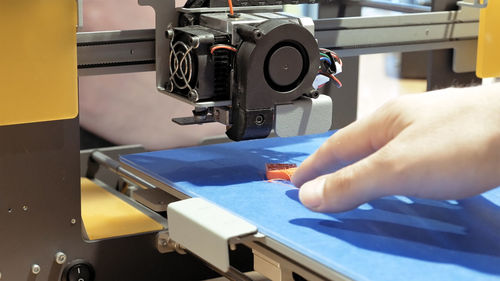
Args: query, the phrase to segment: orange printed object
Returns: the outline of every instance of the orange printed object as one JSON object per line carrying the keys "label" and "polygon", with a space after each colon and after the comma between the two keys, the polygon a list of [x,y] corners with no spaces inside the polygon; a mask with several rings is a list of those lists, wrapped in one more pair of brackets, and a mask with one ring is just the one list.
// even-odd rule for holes
{"label": "orange printed object", "polygon": [[291,180],[291,178],[293,174],[296,170],[297,169],[297,165],[296,164],[274,163],[267,163],[266,166],[266,176],[268,180]]}

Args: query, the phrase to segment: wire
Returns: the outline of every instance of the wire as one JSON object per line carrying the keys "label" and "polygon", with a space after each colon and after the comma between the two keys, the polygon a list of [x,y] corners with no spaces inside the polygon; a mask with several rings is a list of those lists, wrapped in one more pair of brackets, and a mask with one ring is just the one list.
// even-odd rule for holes
{"label": "wire", "polygon": [[338,55],[333,51],[328,49],[322,48],[320,48],[320,51],[329,53],[342,67],[342,61]]}
{"label": "wire", "polygon": [[327,54],[323,53],[320,53],[321,56],[326,58],[330,59],[330,58]]}
{"label": "wire", "polygon": [[[333,80],[334,80],[337,85],[337,88],[341,88],[342,86],[342,84],[340,80],[332,74],[322,73],[324,72],[319,72],[318,74],[325,76]],[[322,86],[325,84],[321,85]]]}
{"label": "wire", "polygon": [[237,52],[237,49],[232,46],[228,45],[220,44],[216,44],[210,48],[210,53],[213,55],[216,50],[223,49],[229,50],[235,52]]}
{"label": "wire", "polygon": [[229,9],[230,11],[230,15],[234,15],[233,5],[232,0],[228,0]]}
{"label": "wire", "polygon": [[337,88],[341,88],[342,87],[342,83],[341,82],[338,78],[333,75],[330,75],[332,79],[336,81],[337,85]]}
{"label": "wire", "polygon": [[330,66],[332,63],[330,59],[331,58],[322,57],[321,56],[320,61],[327,61]]}

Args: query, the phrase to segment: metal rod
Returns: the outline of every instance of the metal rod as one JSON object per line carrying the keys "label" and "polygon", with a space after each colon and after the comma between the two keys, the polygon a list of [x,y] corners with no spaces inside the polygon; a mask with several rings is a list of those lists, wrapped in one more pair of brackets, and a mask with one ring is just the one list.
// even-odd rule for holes
{"label": "metal rod", "polygon": [[476,44],[477,40],[473,39],[471,40],[464,40],[443,42],[431,43],[406,44],[385,46],[373,47],[346,48],[340,49],[335,49],[335,52],[341,57],[353,57],[368,54],[386,53],[395,52],[399,52],[404,53],[404,52],[427,51],[433,50],[452,49],[458,49],[462,48],[468,44]]}
{"label": "metal rod", "polygon": [[155,41],[155,34],[154,29],[143,29],[139,30],[118,30],[106,31],[84,32],[77,32],[77,45],[80,46],[90,45],[105,44],[124,43],[148,41]]}
{"label": "metal rod", "polygon": [[375,8],[394,11],[408,13],[413,13],[430,12],[432,7],[422,5],[403,3],[396,3],[388,1],[376,0],[362,0],[358,2],[362,6]]}
{"label": "metal rod", "polygon": [[146,181],[125,169],[121,165],[119,162],[99,151],[95,151],[90,154],[90,158],[95,161],[109,170],[130,181],[142,187],[149,189],[156,188],[154,185]]}

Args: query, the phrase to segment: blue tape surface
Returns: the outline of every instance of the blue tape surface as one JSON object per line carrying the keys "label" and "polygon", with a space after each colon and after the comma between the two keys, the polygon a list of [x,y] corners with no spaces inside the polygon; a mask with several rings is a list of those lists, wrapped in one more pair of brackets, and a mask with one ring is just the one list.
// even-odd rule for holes
{"label": "blue tape surface", "polygon": [[127,155],[121,157],[122,162],[193,197],[202,197],[230,211],[257,226],[260,232],[330,268],[356,280],[500,280],[500,188],[469,199],[457,201],[438,201],[401,197],[386,197],[369,202],[352,211],[338,214],[322,214],[311,212],[298,202],[298,189],[289,184],[278,182],[266,182],[265,177],[265,163],[300,163],[323,143],[330,134],[320,135],[266,139]]}

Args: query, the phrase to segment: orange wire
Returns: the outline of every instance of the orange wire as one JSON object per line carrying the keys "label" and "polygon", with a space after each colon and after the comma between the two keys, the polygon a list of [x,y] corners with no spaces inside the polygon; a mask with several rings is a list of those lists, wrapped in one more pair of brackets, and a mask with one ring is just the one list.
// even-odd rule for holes
{"label": "orange wire", "polygon": [[338,78],[333,75],[331,75],[329,76],[337,82],[337,87],[340,88],[342,87],[342,83],[341,82]]}
{"label": "orange wire", "polygon": [[[337,83],[337,87],[340,88],[342,87],[342,84],[340,80],[335,76],[333,74],[323,73],[320,71],[318,71],[318,74],[323,75],[332,79],[336,81]],[[320,85],[319,88],[325,85],[327,83]]]}
{"label": "orange wire", "polygon": [[232,0],[228,0],[228,2],[231,16],[232,15],[234,15],[233,4],[232,5]]}
{"label": "orange wire", "polygon": [[210,50],[210,51],[213,56],[214,51],[215,51],[219,49],[225,49],[235,52],[237,52],[237,49],[231,46],[223,45],[217,45],[213,46]]}

